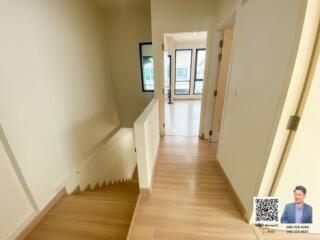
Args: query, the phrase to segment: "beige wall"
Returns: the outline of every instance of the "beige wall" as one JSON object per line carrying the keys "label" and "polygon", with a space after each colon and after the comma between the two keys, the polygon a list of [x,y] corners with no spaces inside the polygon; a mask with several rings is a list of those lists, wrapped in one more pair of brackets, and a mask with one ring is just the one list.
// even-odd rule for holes
{"label": "beige wall", "polygon": [[287,95],[286,95],[284,107],[281,114],[281,118],[278,125],[276,134],[269,157],[267,166],[265,170],[262,182],[259,191],[259,195],[264,196],[269,194],[281,157],[289,132],[286,127],[290,116],[291,115],[295,114],[305,81],[307,72],[308,70],[317,32],[314,30],[318,27],[320,16],[320,2],[317,0],[309,0],[306,11],[298,50],[296,59],[294,63],[294,67]]}
{"label": "beige wall", "polygon": [[32,214],[34,210],[26,195],[18,177],[14,169],[11,164],[9,157],[3,144],[0,139],[0,185],[1,189],[0,202],[1,209],[0,220],[0,239],[13,239],[13,233],[17,231],[19,226],[23,224]]}
{"label": "beige wall", "polygon": [[127,0],[120,2],[100,0],[101,4],[106,8],[106,12],[108,19],[108,23],[106,27],[108,31],[108,47],[111,58],[112,77],[114,82],[115,90],[117,94],[117,103],[122,126],[132,127],[134,122],[153,97],[153,93],[143,92],[142,88],[140,68],[139,42],[151,42],[151,12],[149,0]]}
{"label": "beige wall", "polygon": [[79,167],[74,169],[65,181],[60,185],[65,186],[67,192],[72,193],[79,185],[81,192],[90,184],[91,187],[95,187],[98,182],[100,186],[104,183],[112,183],[131,179],[137,163],[133,130],[132,128],[121,128],[109,138],[93,151],[83,163]]}
{"label": "beige wall", "polygon": [[266,1],[261,0],[255,1],[248,0],[240,7],[235,27],[231,65],[231,69],[225,106],[219,146],[219,159],[223,168],[249,215],[251,210],[253,196],[257,194],[262,176],[262,171],[265,167],[274,137],[276,126],[280,118],[278,109],[282,109],[282,101],[286,93],[291,74],[290,65],[295,56],[297,48],[296,41],[300,33],[300,25],[302,21],[299,14],[304,5],[305,1],[295,0],[288,0],[278,1],[274,0]]}
{"label": "beige wall", "polygon": [[101,10],[90,1],[80,0],[58,1],[40,0],[21,1],[14,0],[0,2],[0,44],[1,48],[0,63],[0,121],[28,185],[40,209],[56,194],[57,188],[64,178],[69,175],[72,170],[81,164],[84,160],[103,139],[120,124],[116,108],[114,93],[111,82],[110,71],[105,46],[107,34],[105,27],[106,21]]}

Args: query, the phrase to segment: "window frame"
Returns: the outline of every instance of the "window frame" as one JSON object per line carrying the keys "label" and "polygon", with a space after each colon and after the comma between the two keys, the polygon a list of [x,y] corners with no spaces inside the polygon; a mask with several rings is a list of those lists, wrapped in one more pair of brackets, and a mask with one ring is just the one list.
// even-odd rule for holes
{"label": "window frame", "polygon": [[172,72],[172,56],[168,54],[167,56],[169,60],[169,91],[171,91],[172,83],[172,76],[171,78]]}
{"label": "window frame", "polygon": [[[145,89],[144,78],[143,72],[142,53],[142,47],[145,45],[151,45],[152,47],[152,42],[140,42],[139,45],[139,54],[140,60],[139,58],[140,64],[141,81],[142,87],[142,91],[145,92],[150,93],[154,93],[155,89],[151,90],[149,90]],[[154,82],[154,89],[155,87],[155,80]],[[153,56],[149,56],[152,57],[153,59]],[[154,71],[154,68],[153,69]]]}
{"label": "window frame", "polygon": [[[195,88],[197,80],[198,81],[202,81],[203,83],[204,79],[197,79],[197,69],[198,65],[197,67],[198,57],[198,51],[205,51],[206,53],[206,48],[196,48],[195,59],[194,77],[193,90],[193,95],[202,95],[203,92],[203,90],[201,94],[199,94],[195,93]],[[205,72],[205,69],[204,70]]]}
{"label": "window frame", "polygon": [[[174,95],[182,96],[186,95],[190,95],[191,88],[191,84],[192,76],[191,78],[192,71],[192,67],[193,53],[193,49],[191,48],[186,48],[184,49],[175,49],[175,80],[174,91]],[[190,79],[187,81],[179,81],[182,82],[189,82],[189,89],[187,94],[177,94],[176,88],[177,84],[176,77],[177,79],[177,52],[180,51],[189,51],[191,52],[190,65],[190,75],[189,73]]]}

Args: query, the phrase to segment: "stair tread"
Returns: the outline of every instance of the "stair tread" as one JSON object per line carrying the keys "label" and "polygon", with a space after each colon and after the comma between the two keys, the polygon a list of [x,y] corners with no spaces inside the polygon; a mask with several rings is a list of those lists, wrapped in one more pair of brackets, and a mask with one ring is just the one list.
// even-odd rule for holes
{"label": "stair tread", "polygon": [[26,239],[32,240],[43,239],[57,239],[62,240],[66,239],[70,240],[81,239],[108,239],[112,240],[125,239],[129,228],[139,193],[139,188],[138,181],[134,179],[128,181],[116,183],[82,191],[66,196],[58,202],[34,229]]}

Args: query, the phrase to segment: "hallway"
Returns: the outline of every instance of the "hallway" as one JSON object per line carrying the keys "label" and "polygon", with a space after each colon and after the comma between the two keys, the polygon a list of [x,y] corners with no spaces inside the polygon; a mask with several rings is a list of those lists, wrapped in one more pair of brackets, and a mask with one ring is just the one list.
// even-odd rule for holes
{"label": "hallway", "polygon": [[230,189],[226,187],[227,183],[225,178],[215,158],[215,151],[212,145],[206,141],[200,140],[196,137],[167,136],[161,139],[157,161],[155,168],[155,174],[153,182],[152,195],[142,194],[140,198],[140,202],[136,210],[135,217],[131,231],[131,239],[139,240],[144,239],[188,240],[219,239],[223,240],[234,239],[243,239],[247,240],[256,239],[255,235],[251,228],[242,218],[236,204]]}
{"label": "hallway", "polygon": [[201,100],[176,100],[173,104],[169,104],[165,103],[165,113],[166,135],[173,136],[198,136],[199,134],[200,115],[201,105]]}

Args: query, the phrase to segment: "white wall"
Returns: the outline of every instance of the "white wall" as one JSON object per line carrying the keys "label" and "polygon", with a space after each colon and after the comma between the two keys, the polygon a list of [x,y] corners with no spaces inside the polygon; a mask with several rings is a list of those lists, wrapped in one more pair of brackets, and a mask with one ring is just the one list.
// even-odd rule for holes
{"label": "white wall", "polygon": [[106,184],[126,180],[130,180],[136,167],[137,160],[135,151],[134,134],[132,128],[121,128],[116,133],[106,140],[96,149],[93,152],[79,168],[75,169],[66,180],[62,183],[66,188],[67,192],[72,192],[78,186],[80,186],[80,190],[84,190],[89,183],[93,188],[98,182],[101,186],[105,181]]}
{"label": "white wall", "polygon": [[42,0],[14,1],[1,1],[0,6],[0,121],[26,181],[37,204],[40,209],[56,194],[57,188],[73,169],[77,168],[106,136],[120,124],[116,108],[114,93],[111,82],[109,64],[105,47],[107,33],[105,29],[106,20],[102,11],[91,2],[83,0],[57,1]]}
{"label": "white wall", "polygon": [[[155,96],[160,99],[160,127],[163,126],[164,120],[164,101],[162,93],[164,75],[163,70],[163,54],[161,46],[162,45],[165,33],[194,32],[207,31],[208,33],[207,39],[208,43],[207,48],[207,52],[211,52],[211,41],[213,33],[214,20],[216,1],[208,0],[199,0],[195,5],[193,0],[151,0],[152,31],[153,51],[155,72],[156,88]],[[205,118],[202,116],[206,115],[205,111],[207,111],[206,105],[207,101],[206,100],[208,93],[204,92],[202,97],[203,101],[201,113],[200,133],[204,132]],[[210,75],[211,61],[211,56],[207,56],[206,69],[204,84],[206,85],[208,81],[214,77]],[[165,130],[161,127],[161,135]]]}
{"label": "white wall", "polygon": [[279,111],[282,107],[281,102],[286,94],[291,74],[289,66],[296,53],[296,40],[300,34],[301,19],[299,14],[301,9],[305,5],[305,1],[293,0],[278,1],[274,0],[267,1],[259,0],[254,1],[248,0],[240,7],[236,21],[233,45],[233,56],[231,60],[231,69],[224,111],[219,148],[219,159],[222,166],[245,208],[250,214],[253,196],[258,192],[257,188],[260,183],[262,175],[261,171],[265,168],[268,156],[274,137],[275,129],[280,117]]}
{"label": "white wall", "polygon": [[153,172],[159,146],[160,141],[159,122],[159,100],[154,98],[149,104],[136,121],[135,120],[134,127],[135,140],[137,155],[137,162],[139,181],[139,187],[142,189],[151,189],[152,185],[152,180]]}
{"label": "white wall", "polygon": [[114,90],[117,94],[117,103],[122,127],[133,127],[133,123],[148,104],[153,97],[153,92],[143,92],[142,89],[140,66],[139,42],[151,42],[151,17],[150,0],[130,0],[118,1],[100,0],[101,4],[106,8],[106,12],[108,19],[108,23],[106,27],[108,31],[108,47],[111,59],[112,78],[114,82]]}
{"label": "white wall", "polygon": [[281,214],[286,203],[293,202],[293,189],[298,185],[302,185],[307,188],[306,203],[310,204],[313,208],[313,224],[310,228],[310,232],[316,233],[320,233],[320,210],[319,195],[320,173],[319,175],[320,163],[319,159],[320,153],[320,141],[319,137],[320,133],[320,128],[319,124],[320,120],[320,113],[319,109],[320,95],[319,91],[320,87],[320,41],[318,41],[318,49],[316,61],[311,76],[312,81],[309,92],[304,103],[304,108],[302,112],[301,119],[298,129],[294,137],[290,150],[289,150],[284,169],[279,180],[279,183],[275,191],[275,196],[280,197],[281,203]]}
{"label": "white wall", "polygon": [[1,190],[0,199],[1,212],[0,217],[0,239],[13,239],[14,236],[12,234],[17,231],[19,226],[24,224],[34,211],[32,206],[20,183],[19,179],[11,164],[9,157],[1,140],[0,142],[0,186]]}

